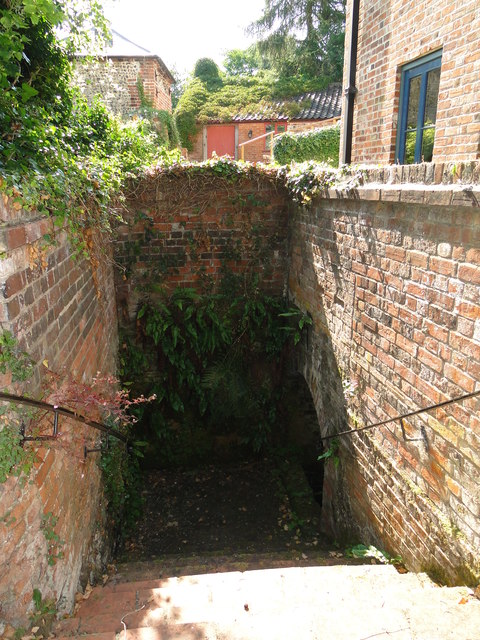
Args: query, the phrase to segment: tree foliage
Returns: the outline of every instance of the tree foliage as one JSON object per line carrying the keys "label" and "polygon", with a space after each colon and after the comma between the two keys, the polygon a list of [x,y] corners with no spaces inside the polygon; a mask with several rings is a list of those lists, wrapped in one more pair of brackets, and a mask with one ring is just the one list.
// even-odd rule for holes
{"label": "tree foliage", "polygon": [[84,227],[93,224],[107,230],[110,226],[110,204],[117,199],[128,176],[168,155],[160,145],[162,139],[158,132],[166,130],[168,123],[160,124],[157,132],[150,122],[140,117],[136,122],[123,123],[113,118],[102,104],[87,105],[85,99],[71,86],[71,67],[68,56],[69,44],[57,39],[56,26],[68,27],[71,42],[79,42],[83,27],[88,33],[92,24],[101,31],[105,24],[96,0],[67,1],[53,0],[4,0],[0,10],[0,189],[19,207],[35,208],[52,216],[57,225],[69,228],[81,247]]}
{"label": "tree foliage", "polygon": [[262,16],[248,27],[250,32],[259,35],[262,39],[257,43],[261,53],[283,77],[300,74],[312,78],[316,76],[323,78],[325,84],[341,80],[343,63],[343,49],[345,6],[345,0],[271,0],[266,0]]}

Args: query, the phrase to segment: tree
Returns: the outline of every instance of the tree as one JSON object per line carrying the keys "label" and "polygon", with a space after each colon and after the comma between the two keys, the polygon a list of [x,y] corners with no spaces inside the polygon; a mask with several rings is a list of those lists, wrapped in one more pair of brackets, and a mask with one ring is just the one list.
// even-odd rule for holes
{"label": "tree", "polygon": [[211,58],[202,58],[196,61],[193,74],[194,78],[199,78],[205,85],[208,91],[214,91],[220,88],[223,84],[219,69],[216,63]]}
{"label": "tree", "polygon": [[330,82],[341,80],[343,65],[343,48],[345,9],[345,0],[265,0],[265,6],[262,16],[249,26],[249,31],[264,38],[257,43],[261,54],[266,57],[282,76],[303,75],[310,78],[322,77],[324,86]]}
{"label": "tree", "polygon": [[260,56],[256,45],[253,45],[244,50],[238,49],[231,50],[226,53],[223,64],[227,78],[236,78],[256,75],[260,70],[265,68],[264,62]]}

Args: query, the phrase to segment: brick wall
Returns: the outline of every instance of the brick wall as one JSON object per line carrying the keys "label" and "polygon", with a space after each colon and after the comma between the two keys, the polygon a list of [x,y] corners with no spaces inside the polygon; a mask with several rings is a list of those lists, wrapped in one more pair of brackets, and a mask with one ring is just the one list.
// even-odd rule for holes
{"label": "brick wall", "polygon": [[[357,74],[352,158],[353,162],[362,162],[387,164],[395,160],[395,142],[399,104],[401,66],[431,52],[443,48],[433,162],[469,161],[480,157],[480,105],[478,98],[480,91],[480,6],[477,0],[437,0],[434,5],[423,0],[365,0],[360,3],[360,14]],[[352,0],[347,1],[347,27],[346,42],[349,42],[350,20]],[[345,71],[348,58],[346,52]]]}
{"label": "brick wall", "polygon": [[264,177],[257,176],[255,180],[243,179],[233,183],[205,171],[200,181],[194,179],[187,171],[182,174],[173,172],[159,175],[134,186],[136,197],[129,202],[129,224],[119,227],[114,259],[124,270],[118,273],[117,298],[121,323],[134,318],[140,298],[146,291],[145,283],[150,282],[153,274],[157,283],[171,289],[176,286],[215,289],[225,266],[236,274],[258,274],[261,289],[280,296],[285,288],[286,266],[287,211],[285,193],[281,187]]}
{"label": "brick wall", "polygon": [[115,113],[126,117],[131,116],[133,112],[141,106],[138,88],[138,80],[142,80],[146,99],[151,101],[154,108],[171,112],[172,108],[171,99],[171,80],[155,56],[148,57],[120,57],[95,59],[87,62],[80,58],[76,60],[74,68],[74,81],[90,103],[96,96],[100,96],[107,106]]}
{"label": "brick wall", "polygon": [[[298,365],[309,385],[316,406],[322,436],[353,426],[366,425],[480,389],[480,164],[458,165],[460,176],[442,166],[423,165],[370,170],[361,188],[347,193],[332,190],[309,209],[298,208],[293,212],[289,287],[296,304],[310,312],[315,323]],[[478,582],[480,537],[480,397],[404,421],[405,436],[398,422],[340,440],[340,466],[327,465],[324,492],[324,525],[338,538],[343,534],[358,542],[371,543],[403,557],[410,569],[427,569],[446,581]]]}
{"label": "brick wall", "polygon": [[[96,432],[60,417],[59,429],[61,436],[50,446],[24,445],[37,449],[37,459],[28,483],[12,476],[0,486],[0,553],[2,568],[0,575],[0,635],[7,630],[5,624],[16,626],[28,624],[28,613],[32,608],[32,593],[35,588],[40,590],[44,599],[55,598],[61,611],[70,609],[80,580],[86,581],[93,570],[99,569],[105,548],[104,511],[101,503],[100,474],[97,464],[98,453],[83,460],[83,446],[95,443]],[[71,372],[79,380],[88,381],[99,371],[105,374],[115,372],[116,344],[116,326],[112,271],[108,263],[98,266],[93,275],[91,265],[83,259],[73,260],[71,250],[63,232],[58,230],[55,246],[45,246],[42,240],[44,233],[52,233],[51,222],[34,214],[10,208],[3,201],[0,205],[2,227],[0,240],[5,256],[0,262],[0,279],[3,296],[0,305],[2,331],[9,330],[18,338],[20,348],[28,352],[36,361],[33,378],[25,383],[12,383],[8,375],[0,376],[2,390],[39,397],[44,371],[43,360],[53,372]],[[63,542],[56,550],[65,553],[50,566],[48,544],[42,528],[42,515],[50,513],[59,519],[54,530]],[[40,425],[51,433],[52,418],[49,414]]]}

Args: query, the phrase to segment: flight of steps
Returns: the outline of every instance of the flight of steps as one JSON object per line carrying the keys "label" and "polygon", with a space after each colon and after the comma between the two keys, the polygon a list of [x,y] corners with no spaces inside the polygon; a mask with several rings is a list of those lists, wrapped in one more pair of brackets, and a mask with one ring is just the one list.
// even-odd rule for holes
{"label": "flight of steps", "polygon": [[272,555],[262,557],[229,559],[185,560],[175,569],[169,561],[157,563],[139,562],[122,567],[104,587],[96,587],[81,604],[74,616],[58,622],[54,630],[56,638],[82,636],[83,640],[365,640],[480,640],[480,603],[468,588],[439,588],[423,574],[399,574],[392,565],[346,564],[345,559],[326,559],[283,557]]}

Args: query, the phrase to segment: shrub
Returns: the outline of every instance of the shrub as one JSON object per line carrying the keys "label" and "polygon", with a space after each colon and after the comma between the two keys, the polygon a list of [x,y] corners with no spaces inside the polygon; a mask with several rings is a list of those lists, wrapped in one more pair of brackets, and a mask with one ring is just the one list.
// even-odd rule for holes
{"label": "shrub", "polygon": [[294,162],[303,162],[309,160],[313,160],[334,166],[338,166],[340,135],[340,127],[336,125],[332,127],[317,129],[305,132],[295,133],[287,132],[279,136],[274,139],[274,158],[277,163],[284,165]]}

